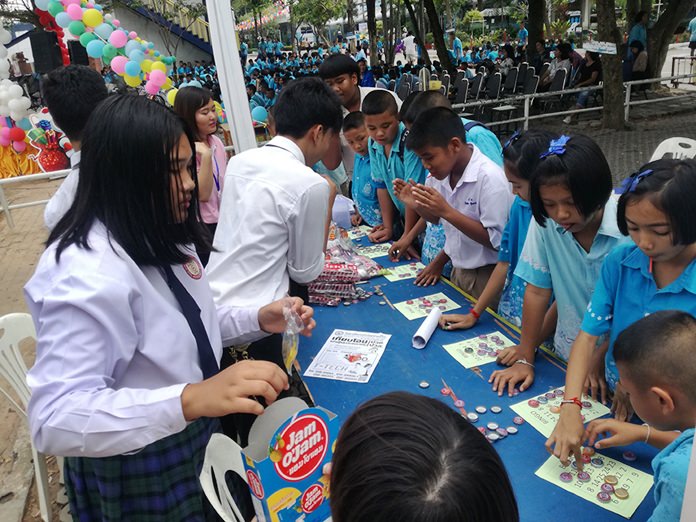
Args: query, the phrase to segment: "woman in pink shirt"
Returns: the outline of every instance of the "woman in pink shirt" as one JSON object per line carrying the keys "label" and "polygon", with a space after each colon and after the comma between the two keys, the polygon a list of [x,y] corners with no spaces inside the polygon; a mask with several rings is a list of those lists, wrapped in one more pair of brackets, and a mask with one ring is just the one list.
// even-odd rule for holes
{"label": "woman in pink shirt", "polygon": [[[211,93],[207,89],[196,87],[185,87],[178,91],[175,100],[174,109],[187,123],[195,137],[196,158],[199,192],[199,204],[201,217],[213,238],[218,221],[220,203],[220,198],[222,193],[227,160],[222,141],[215,134],[217,127],[217,115]],[[207,265],[211,251],[197,251],[203,265]]]}

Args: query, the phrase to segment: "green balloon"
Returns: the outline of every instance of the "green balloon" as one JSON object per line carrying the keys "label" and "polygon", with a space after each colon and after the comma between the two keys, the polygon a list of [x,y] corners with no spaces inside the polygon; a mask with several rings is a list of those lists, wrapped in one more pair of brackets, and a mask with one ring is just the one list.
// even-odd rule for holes
{"label": "green balloon", "polygon": [[104,59],[105,58],[112,59],[118,52],[117,48],[115,47],[111,44],[106,44],[103,49],[102,51]]}
{"label": "green balloon", "polygon": [[93,41],[96,37],[93,33],[89,33],[85,32],[84,33],[80,35],[79,39],[80,43],[83,47],[86,47],[89,43],[89,42]]}
{"label": "green balloon", "polygon": [[108,66],[111,64],[112,58],[110,57],[105,57],[105,55],[102,59],[103,64]]}
{"label": "green balloon", "polygon": [[69,24],[68,28],[69,32],[75,36],[80,36],[85,33],[85,26],[83,22],[79,21],[73,21]]}
{"label": "green balloon", "polygon": [[64,11],[64,8],[60,1],[52,0],[48,5],[48,12],[54,17],[58,14]]}

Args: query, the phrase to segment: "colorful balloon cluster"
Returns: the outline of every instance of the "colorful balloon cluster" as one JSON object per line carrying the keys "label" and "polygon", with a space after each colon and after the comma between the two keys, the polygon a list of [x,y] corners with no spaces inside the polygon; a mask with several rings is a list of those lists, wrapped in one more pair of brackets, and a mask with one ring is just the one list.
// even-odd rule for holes
{"label": "colorful balloon cluster", "polygon": [[15,151],[20,153],[24,151],[27,145],[25,128],[31,128],[31,124],[27,119],[31,105],[31,101],[25,96],[22,87],[7,79],[4,79],[0,81],[0,147],[6,147],[11,145]]}
{"label": "colorful balloon cluster", "polygon": [[[274,4],[266,9],[266,13],[262,15],[259,20],[262,25],[282,17],[285,18],[289,17],[289,7],[282,1],[275,1]],[[255,25],[253,18],[249,18],[237,22],[236,29],[239,31],[244,31],[253,29]]]}
{"label": "colorful balloon cluster", "polygon": [[46,12],[55,19],[56,24],[78,40],[86,50],[89,57],[102,60],[103,64],[110,65],[113,72],[123,77],[126,84],[132,87],[138,87],[145,81],[145,90],[148,94],[155,95],[162,89],[171,89],[172,81],[168,76],[175,62],[175,57],[162,55],[155,47],[154,43],[143,40],[133,31],[128,31],[121,27],[120,21],[109,14],[104,14],[102,6],[94,2],[82,0],[35,0],[36,7]]}

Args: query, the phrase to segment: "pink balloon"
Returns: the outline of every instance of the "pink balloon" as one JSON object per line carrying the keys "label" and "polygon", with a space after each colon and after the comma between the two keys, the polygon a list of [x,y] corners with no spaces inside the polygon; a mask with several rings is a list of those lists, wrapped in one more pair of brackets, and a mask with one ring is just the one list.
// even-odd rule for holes
{"label": "pink balloon", "polygon": [[124,56],[117,56],[112,59],[110,66],[112,70],[119,75],[123,75],[125,71],[125,66],[128,61],[128,58]]}
{"label": "pink balloon", "polygon": [[13,142],[13,147],[16,152],[20,153],[25,151],[27,145],[26,142],[20,141],[15,141],[17,142]]}
{"label": "pink balloon", "polygon": [[128,35],[130,39],[136,39],[138,35],[137,34],[135,31],[131,31]]}
{"label": "pink balloon", "polygon": [[159,70],[152,70],[149,75],[149,82],[151,82],[156,86],[160,87],[166,82],[167,76],[163,71]]}
{"label": "pink balloon", "polygon": [[63,4],[66,6],[73,5],[73,4],[78,5],[80,5],[81,1],[79,0],[63,0]]}
{"label": "pink balloon", "polygon": [[115,30],[117,31],[113,31],[109,37],[109,41],[114,47],[119,48],[124,47],[128,40],[128,37],[126,33],[120,30]]}
{"label": "pink balloon", "polygon": [[113,21],[112,19],[112,25],[115,27],[119,27],[120,25],[120,21],[118,19],[114,19]]}
{"label": "pink balloon", "polygon": [[94,7],[94,4],[90,2],[89,1],[86,5],[86,7],[90,9]]}
{"label": "pink balloon", "polygon": [[8,127],[4,127],[0,129],[0,138],[3,138],[9,140],[10,128]]}
{"label": "pink balloon", "polygon": [[77,21],[81,20],[83,15],[83,11],[79,4],[71,4],[67,6],[66,11],[68,15],[72,20]]}
{"label": "pink balloon", "polygon": [[153,95],[155,95],[159,93],[160,87],[156,85],[151,81],[148,81],[145,85],[145,90],[148,94]]}

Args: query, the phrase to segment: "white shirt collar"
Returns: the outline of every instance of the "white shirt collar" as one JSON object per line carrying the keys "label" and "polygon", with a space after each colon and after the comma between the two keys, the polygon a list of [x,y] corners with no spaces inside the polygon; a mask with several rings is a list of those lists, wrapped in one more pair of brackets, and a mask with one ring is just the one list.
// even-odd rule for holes
{"label": "white shirt collar", "polygon": [[80,161],[81,153],[81,151],[74,151],[71,157],[70,158],[71,169],[75,169],[78,165]]}
{"label": "white shirt collar", "polygon": [[276,136],[265,146],[272,146],[283,149],[291,153],[298,160],[305,165],[305,159],[304,155],[302,151],[296,143],[290,139],[283,136]]}

